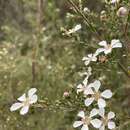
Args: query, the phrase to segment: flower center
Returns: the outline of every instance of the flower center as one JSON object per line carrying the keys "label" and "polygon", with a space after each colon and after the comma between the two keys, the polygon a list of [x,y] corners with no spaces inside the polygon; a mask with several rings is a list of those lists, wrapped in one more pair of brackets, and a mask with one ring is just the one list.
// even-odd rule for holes
{"label": "flower center", "polygon": [[112,47],[111,44],[106,44],[108,45],[104,48],[106,49],[108,50],[113,48]]}
{"label": "flower center", "polygon": [[29,104],[30,101],[28,97],[23,103],[24,106],[28,106],[30,103]]}
{"label": "flower center", "polygon": [[82,122],[87,125],[89,125],[91,120],[91,118],[89,117],[85,117],[85,119],[82,119]]}
{"label": "flower center", "polygon": [[98,100],[101,96],[100,92],[95,92],[94,97],[97,102]]}
{"label": "flower center", "polygon": [[102,121],[105,126],[108,124],[108,120],[107,117],[103,117],[105,118],[102,118]]}

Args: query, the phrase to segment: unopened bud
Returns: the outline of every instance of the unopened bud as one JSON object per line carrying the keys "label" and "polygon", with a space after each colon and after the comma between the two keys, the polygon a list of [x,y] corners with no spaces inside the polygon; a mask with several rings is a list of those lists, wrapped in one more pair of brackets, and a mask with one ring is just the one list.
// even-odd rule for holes
{"label": "unopened bud", "polygon": [[117,15],[120,17],[124,17],[128,15],[128,11],[126,7],[120,7],[117,12]]}
{"label": "unopened bud", "polygon": [[83,9],[84,13],[90,13],[90,10],[86,7]]}
{"label": "unopened bud", "polygon": [[69,96],[69,92],[67,91],[65,91],[63,95],[63,97],[68,97]]}
{"label": "unopened bud", "polygon": [[101,10],[100,17],[101,22],[102,21],[106,21],[107,17],[106,12],[104,9],[102,12]]}

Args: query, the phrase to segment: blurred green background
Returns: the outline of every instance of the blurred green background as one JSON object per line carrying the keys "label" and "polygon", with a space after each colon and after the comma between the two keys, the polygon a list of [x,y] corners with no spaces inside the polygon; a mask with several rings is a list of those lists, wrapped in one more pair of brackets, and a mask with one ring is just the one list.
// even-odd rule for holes
{"label": "blurred green background", "polygon": [[[76,85],[81,82],[83,78],[79,74],[87,70],[82,61],[82,57],[91,52],[94,52],[97,47],[98,40],[95,38],[95,34],[91,32],[84,22],[81,17],[72,11],[71,6],[66,0],[0,0],[0,130],[73,130],[72,125],[77,113],[81,108],[80,104],[84,105],[82,101],[74,109],[69,111],[62,109],[53,110],[32,107],[27,115],[23,116],[19,115],[19,112],[10,112],[9,109],[12,103],[20,96],[30,88],[35,86],[38,90],[37,94],[39,98],[55,104],[55,102],[63,98],[64,91],[69,91],[76,88]],[[127,59],[121,56],[126,53],[125,49],[121,50],[115,51],[111,58],[111,62],[93,65],[93,78],[97,79],[103,76],[107,76],[102,82],[104,88],[110,88],[115,94],[113,98],[109,103],[110,110],[117,112],[117,120],[116,118],[117,125],[127,121],[130,113],[130,84],[130,80],[124,73],[116,62],[118,58],[127,69],[129,65],[129,56]],[[93,21],[93,25],[99,29],[99,33],[104,36],[104,32],[106,32],[105,38],[109,39],[122,37],[121,33],[123,20],[115,18],[107,23],[102,25],[99,19],[100,11],[105,8],[104,3],[97,0],[89,0],[87,1],[83,0],[83,7],[87,7],[92,11]],[[80,23],[82,24],[82,29],[78,32],[69,37],[62,35],[62,29],[65,28],[69,29]],[[130,126],[126,125],[120,130],[130,130]],[[105,26],[109,31],[103,30]],[[123,44],[126,40],[122,38]],[[119,25],[115,23],[120,21]],[[115,24],[114,28],[112,24]],[[110,16],[114,14],[110,14]]]}

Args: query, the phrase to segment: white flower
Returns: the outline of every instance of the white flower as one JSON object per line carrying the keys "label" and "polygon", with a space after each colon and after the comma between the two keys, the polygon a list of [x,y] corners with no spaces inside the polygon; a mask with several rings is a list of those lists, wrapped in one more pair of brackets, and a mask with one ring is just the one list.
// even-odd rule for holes
{"label": "white flower", "polygon": [[88,54],[88,56],[82,58],[82,59],[85,63],[86,66],[90,64],[91,61],[96,62],[97,61],[97,57],[96,56],[98,55],[94,54]]}
{"label": "white flower", "polygon": [[89,67],[87,72],[86,73],[85,72],[86,76],[82,83],[77,86],[77,95],[79,92],[83,92],[84,94],[85,95],[86,95],[85,92],[90,90],[89,89],[88,79],[92,73],[91,72],[92,68],[90,67]]}
{"label": "white flower", "polygon": [[88,85],[88,77],[86,77],[83,81],[81,85],[80,83],[77,87],[77,95],[79,92],[83,92],[87,89]]}
{"label": "white flower", "polygon": [[68,29],[70,30],[65,33],[68,35],[74,33],[81,29],[81,24],[77,24],[74,28],[70,29]]}
{"label": "white flower", "polygon": [[108,42],[104,41],[99,42],[99,45],[104,47],[102,48],[97,49],[96,53],[97,55],[101,53],[102,52],[104,52],[107,56],[107,54],[111,53],[113,48],[121,48],[122,47],[122,43],[118,40],[114,39],[111,41],[111,44],[107,44],[107,43]]}
{"label": "white flower", "polygon": [[38,98],[36,94],[35,94],[37,90],[36,88],[31,88],[28,92],[28,93],[27,97],[25,93],[20,97],[17,99],[19,102],[15,103],[11,106],[10,111],[16,111],[16,110],[21,108],[20,113],[21,115],[25,115],[28,111],[31,104],[36,103]]}
{"label": "white flower", "polygon": [[100,128],[101,127],[101,123],[102,123],[99,119],[95,118],[96,119],[91,119],[96,115],[97,115],[99,111],[98,110],[94,108],[90,113],[90,115],[86,116],[85,115],[84,111],[80,111],[77,116],[81,118],[81,120],[79,121],[75,121],[73,125],[74,128],[76,128],[80,126],[82,126],[81,130],[89,130],[89,126],[90,124],[95,128]]}
{"label": "white flower", "polygon": [[96,80],[96,81],[90,84],[89,85],[89,90],[85,90],[85,92],[84,93],[90,97],[87,97],[85,101],[85,105],[87,106],[91,105],[94,101],[97,101],[99,109],[100,108],[104,108],[106,106],[106,102],[105,102],[104,98],[107,99],[111,98],[112,97],[112,93],[111,90],[108,89],[104,91],[101,93],[99,90],[99,89],[101,85],[100,81],[98,80]]}
{"label": "white flower", "polygon": [[108,126],[108,129],[113,130],[111,129],[115,129],[116,125],[114,124],[116,123],[111,120],[115,117],[115,113],[110,111],[107,115],[105,115],[105,111],[102,107],[102,109],[99,109],[99,115],[102,117],[101,121],[102,119],[102,124],[100,128],[98,129],[101,130],[105,130],[105,126]]}
{"label": "white flower", "polygon": [[111,0],[110,3],[112,4],[119,3],[121,1],[119,0]]}

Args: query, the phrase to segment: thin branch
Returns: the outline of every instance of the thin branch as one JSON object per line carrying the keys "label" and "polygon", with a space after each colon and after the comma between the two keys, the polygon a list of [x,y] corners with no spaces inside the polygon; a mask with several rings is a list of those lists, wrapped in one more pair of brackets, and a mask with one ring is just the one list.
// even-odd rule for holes
{"label": "thin branch", "polygon": [[96,34],[98,39],[101,40],[101,37],[98,32],[95,28],[96,27],[93,27],[91,23],[90,23],[88,19],[84,14],[73,1],[74,0],[68,0],[68,1],[76,11],[78,13],[79,13],[86,23],[91,30]]}
{"label": "thin branch", "polygon": [[119,62],[118,63],[119,66],[126,75],[129,79],[130,77],[130,76],[128,72],[124,66]]}

